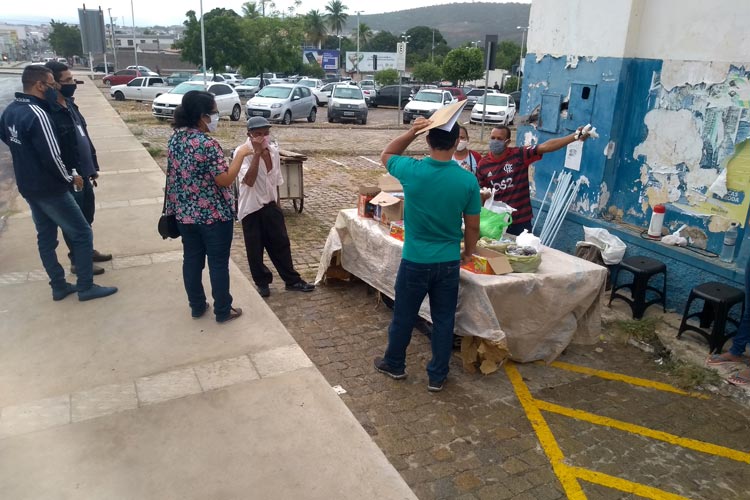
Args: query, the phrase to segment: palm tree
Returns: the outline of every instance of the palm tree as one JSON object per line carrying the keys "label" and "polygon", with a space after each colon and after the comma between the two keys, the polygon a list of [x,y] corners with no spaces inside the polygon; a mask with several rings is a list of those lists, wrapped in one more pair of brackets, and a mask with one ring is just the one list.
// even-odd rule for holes
{"label": "palm tree", "polygon": [[258,11],[256,2],[249,1],[242,4],[242,13],[244,17],[249,18],[257,18],[261,15]]}
{"label": "palm tree", "polygon": [[325,7],[326,15],[326,19],[330,27],[336,34],[338,37],[346,23],[348,16],[345,11],[349,8],[343,4],[341,0],[331,0]]}
{"label": "palm tree", "polygon": [[309,41],[320,49],[324,40],[325,40],[328,34],[328,29],[327,29],[325,16],[317,10],[310,10],[305,17],[306,25],[306,30]]}
{"label": "palm tree", "polygon": [[359,39],[361,47],[366,47],[373,38],[374,34],[371,28],[364,23],[360,23],[358,33],[359,31]]}

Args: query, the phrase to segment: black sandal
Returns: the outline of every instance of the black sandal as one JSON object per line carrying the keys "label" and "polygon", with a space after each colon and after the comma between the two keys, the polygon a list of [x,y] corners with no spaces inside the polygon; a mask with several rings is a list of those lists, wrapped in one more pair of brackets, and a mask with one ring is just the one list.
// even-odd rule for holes
{"label": "black sandal", "polygon": [[242,309],[240,308],[236,308],[232,307],[229,314],[226,318],[221,320],[217,319],[216,321],[219,323],[225,323],[233,320],[241,316],[242,314]]}

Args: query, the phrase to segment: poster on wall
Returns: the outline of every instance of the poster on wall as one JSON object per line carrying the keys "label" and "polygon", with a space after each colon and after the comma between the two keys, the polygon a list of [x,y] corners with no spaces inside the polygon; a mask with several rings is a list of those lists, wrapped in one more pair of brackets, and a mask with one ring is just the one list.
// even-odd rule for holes
{"label": "poster on wall", "polygon": [[564,166],[568,169],[576,171],[580,171],[581,159],[582,156],[583,142],[579,141],[575,141],[567,146]]}
{"label": "poster on wall", "polygon": [[308,64],[318,64],[324,71],[338,70],[339,66],[339,51],[326,49],[325,50],[313,49],[303,49],[303,63]]}
{"label": "poster on wall", "polygon": [[394,52],[364,52],[348,51],[345,58],[346,64],[346,73],[361,72],[376,72],[385,69],[397,69],[397,54]]}

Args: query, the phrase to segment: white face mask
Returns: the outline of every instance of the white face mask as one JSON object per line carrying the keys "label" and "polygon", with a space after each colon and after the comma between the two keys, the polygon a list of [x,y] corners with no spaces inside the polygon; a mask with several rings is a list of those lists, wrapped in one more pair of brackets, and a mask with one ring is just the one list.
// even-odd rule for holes
{"label": "white face mask", "polygon": [[457,151],[464,151],[468,146],[468,140],[460,140],[457,146]]}
{"label": "white face mask", "polygon": [[207,129],[208,127],[209,132],[215,132],[218,126],[219,120],[219,115],[218,113],[214,113],[210,115],[209,115],[211,119],[210,123],[207,124]]}

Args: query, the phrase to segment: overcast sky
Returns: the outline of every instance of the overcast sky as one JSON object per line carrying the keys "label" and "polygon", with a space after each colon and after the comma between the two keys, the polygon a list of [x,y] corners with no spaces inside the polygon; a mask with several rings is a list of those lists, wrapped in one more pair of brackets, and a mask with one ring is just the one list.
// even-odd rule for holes
{"label": "overcast sky", "polygon": [[[52,19],[78,24],[77,9],[82,8],[83,2],[74,2],[70,0],[36,0],[32,2],[5,0],[0,15],[0,22],[37,24]],[[200,0],[133,0],[136,26],[170,25],[183,23],[187,10],[200,11]],[[347,6],[349,15],[354,17],[356,10],[362,10],[364,14],[373,14],[455,2],[452,0],[343,0],[343,4]],[[132,26],[130,0],[110,0],[106,3],[86,3],[87,9],[95,9],[101,6],[107,19],[108,13],[107,9],[111,7],[111,14],[117,26]],[[241,6],[244,2],[240,0],[203,0],[203,8],[205,12],[217,7],[230,8],[241,14]],[[303,0],[299,11],[305,13],[312,9],[323,11],[329,0]],[[277,9],[284,11],[293,4],[293,0],[276,0]],[[530,3],[531,0],[515,0],[519,3]]]}

